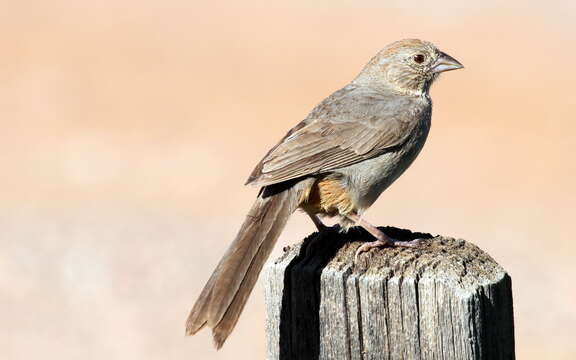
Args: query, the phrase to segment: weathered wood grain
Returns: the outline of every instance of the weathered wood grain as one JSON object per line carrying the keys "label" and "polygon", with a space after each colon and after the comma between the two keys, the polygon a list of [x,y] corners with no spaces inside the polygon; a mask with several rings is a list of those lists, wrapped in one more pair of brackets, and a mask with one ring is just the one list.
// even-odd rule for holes
{"label": "weathered wood grain", "polygon": [[362,241],[370,241],[370,236],[362,230],[353,229],[347,234],[332,232],[311,235],[300,244],[287,248],[281,257],[268,263],[264,271],[267,313],[267,356],[269,360],[284,359],[352,359],[357,360],[380,359],[514,359],[514,338],[511,281],[506,272],[487,254],[474,245],[466,241],[390,228],[382,228],[391,236],[401,240],[426,238],[418,248],[389,248],[375,249],[361,255],[358,262],[354,264],[354,253]]}

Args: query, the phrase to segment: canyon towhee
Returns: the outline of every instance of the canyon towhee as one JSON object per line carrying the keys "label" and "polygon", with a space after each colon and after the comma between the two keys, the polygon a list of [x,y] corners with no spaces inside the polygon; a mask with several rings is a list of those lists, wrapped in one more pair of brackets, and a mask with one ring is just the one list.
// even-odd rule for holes
{"label": "canyon towhee", "polygon": [[389,237],[377,228],[361,218],[361,214],[373,203],[384,190],[406,170],[420,152],[429,131],[431,120],[431,102],[428,89],[441,72],[462,68],[458,61],[437,49],[432,43],[409,38],[390,44],[376,55],[350,84],[332,94],[313,109],[305,119],[288,132],[284,138],[268,152],[251,174],[246,184],[260,186],[260,192],[238,233],[205,286],[188,318],[186,333],[191,336],[206,325],[211,326],[216,347],[220,348],[233,329],[264,264],[290,215],[299,207],[308,214],[321,232],[325,227],[317,216],[338,216],[343,231],[355,224],[362,226],[377,239],[358,248],[356,256],[375,246],[416,246],[418,241],[400,242]]}

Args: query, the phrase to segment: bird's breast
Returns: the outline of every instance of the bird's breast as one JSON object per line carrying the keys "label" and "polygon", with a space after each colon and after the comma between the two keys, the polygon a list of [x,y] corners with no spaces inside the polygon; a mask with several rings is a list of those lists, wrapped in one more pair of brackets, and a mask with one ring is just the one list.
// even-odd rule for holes
{"label": "bird's breast", "polygon": [[430,118],[428,115],[416,128],[413,134],[405,143],[398,147],[373,158],[361,162],[340,170],[345,176],[347,180],[347,188],[355,208],[362,212],[374,203],[381,193],[395,181],[413,162],[421,150],[426,140],[430,127]]}

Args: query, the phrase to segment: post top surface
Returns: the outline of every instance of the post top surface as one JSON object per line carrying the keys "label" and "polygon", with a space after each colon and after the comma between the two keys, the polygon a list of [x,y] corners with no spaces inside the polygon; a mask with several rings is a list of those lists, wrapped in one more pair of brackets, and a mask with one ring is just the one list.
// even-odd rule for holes
{"label": "post top surface", "polygon": [[371,236],[363,230],[354,228],[345,234],[332,231],[320,234],[316,233],[309,236],[301,243],[287,248],[282,256],[275,261],[276,266],[296,265],[300,268],[318,269],[320,263],[323,274],[333,272],[347,272],[351,275],[389,279],[396,277],[403,278],[413,278],[419,281],[429,279],[448,283],[465,291],[473,291],[479,286],[498,281],[506,274],[505,270],[485,252],[475,245],[464,240],[441,236],[433,236],[423,233],[414,233],[408,230],[387,227],[381,229],[388,235],[399,240],[423,239],[417,248],[389,247],[374,249],[360,255],[357,262],[353,262],[356,250],[363,242],[372,240]]}

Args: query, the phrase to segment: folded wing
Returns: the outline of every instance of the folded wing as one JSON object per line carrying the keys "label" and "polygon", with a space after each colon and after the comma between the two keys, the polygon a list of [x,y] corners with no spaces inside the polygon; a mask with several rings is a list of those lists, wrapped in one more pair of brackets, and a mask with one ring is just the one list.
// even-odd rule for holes
{"label": "folded wing", "polygon": [[[389,151],[405,142],[411,135],[418,121],[418,115],[403,113],[400,109],[407,109],[406,104],[389,104],[396,99],[385,99],[357,97],[350,100],[356,103],[351,105],[346,103],[327,100],[322,104],[305,120],[292,129],[260,162],[249,177],[247,184],[263,186],[305,176],[323,173],[357,163]],[[349,111],[349,106],[355,106],[364,111]]]}

